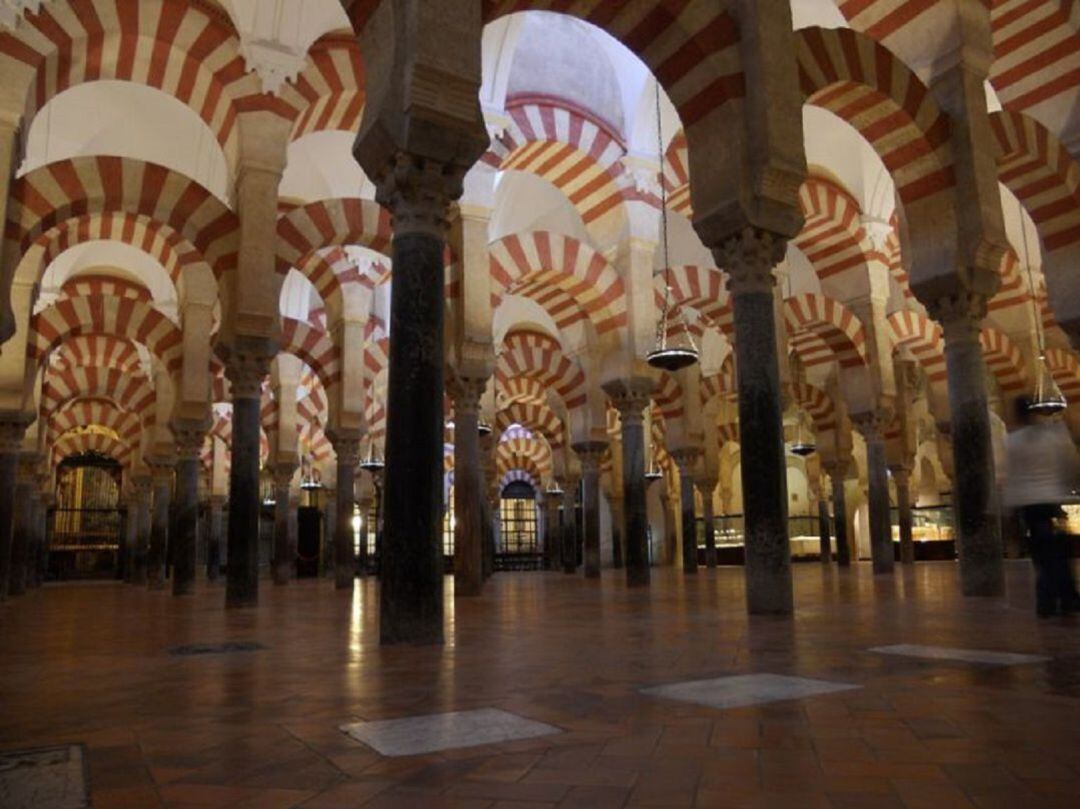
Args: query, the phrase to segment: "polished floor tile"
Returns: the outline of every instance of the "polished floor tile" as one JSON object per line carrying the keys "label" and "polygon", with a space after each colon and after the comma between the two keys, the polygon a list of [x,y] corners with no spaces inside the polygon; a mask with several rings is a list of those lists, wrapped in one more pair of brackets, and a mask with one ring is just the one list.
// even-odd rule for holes
{"label": "polished floor tile", "polygon": [[384,756],[406,756],[532,738],[560,733],[560,729],[544,723],[533,721],[506,711],[488,708],[342,725],[341,730],[353,738],[368,745]]}
{"label": "polished floor tile", "polygon": [[1046,662],[1049,658],[1045,656],[971,649],[963,649],[913,644],[894,644],[896,645],[872,647],[869,651],[886,654],[937,660],[947,660],[1005,666],[1018,665]]}
{"label": "polished floor tile", "polygon": [[89,806],[83,751],[81,745],[63,745],[0,754],[0,807],[7,809],[82,809]]}
{"label": "polished floor tile", "polygon": [[669,684],[641,689],[643,694],[721,709],[743,707],[781,701],[798,699],[854,689],[860,686],[798,677],[760,673],[716,678]]}

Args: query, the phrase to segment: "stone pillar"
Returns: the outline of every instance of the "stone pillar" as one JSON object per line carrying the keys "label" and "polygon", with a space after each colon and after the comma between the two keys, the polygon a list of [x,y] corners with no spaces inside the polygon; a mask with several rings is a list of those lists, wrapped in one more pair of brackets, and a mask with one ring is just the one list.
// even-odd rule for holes
{"label": "stone pillar", "polygon": [[619,414],[621,421],[624,522],[626,581],[629,586],[647,586],[650,581],[646,493],[643,413],[654,385],[649,379],[617,380],[604,386]]}
{"label": "stone pillar", "polygon": [[292,545],[290,533],[290,485],[296,468],[295,464],[280,464],[273,469],[274,515],[274,555],[272,567],[274,585],[286,585],[293,577],[296,549]]}
{"label": "stone pillar", "polygon": [[827,501],[823,494],[818,501],[819,527],[819,549],[820,561],[825,565],[829,565],[831,561],[831,537],[829,513]]}
{"label": "stone pillar", "polygon": [[261,394],[263,381],[269,372],[270,352],[268,345],[255,350],[238,350],[230,353],[226,365],[226,375],[230,383],[233,405],[228,529],[226,607],[239,608],[257,605],[258,589],[260,496],[259,483]]}
{"label": "stone pillar", "polygon": [[891,535],[891,514],[888,481],[884,430],[888,421],[883,414],[867,413],[852,415],[852,421],[865,439],[867,460],[869,525],[873,572],[877,574],[888,574],[893,572],[894,558]]}
{"label": "stone pillar", "polygon": [[323,519],[323,544],[322,555],[325,561],[324,570],[327,576],[336,575],[336,563],[335,559],[336,549],[335,538],[336,534],[337,500],[336,489],[328,490],[322,507]]}
{"label": "stone pillar", "polygon": [[356,469],[359,462],[361,435],[359,431],[331,430],[328,435],[337,455],[337,469],[334,538],[335,589],[353,589],[356,563],[355,556],[355,539],[352,522],[355,506]]}
{"label": "stone pillar", "polygon": [[850,549],[847,536],[847,521],[845,487],[845,480],[848,463],[845,461],[826,464],[826,471],[830,480],[832,496],[833,519],[836,535],[836,552],[838,565],[842,567],[850,566]]}
{"label": "stone pillar", "polygon": [[28,419],[16,418],[0,421],[0,600],[6,598],[10,588],[14,520],[16,497],[15,493],[18,468],[19,453],[28,423]]}
{"label": "stone pillar", "polygon": [[124,561],[123,568],[123,581],[128,584],[132,583],[136,561],[136,556],[138,529],[138,503],[136,494],[132,489],[125,497],[124,503],[125,507],[124,530],[122,541],[124,546],[122,557]]}
{"label": "stone pillar", "polygon": [[902,564],[909,565],[914,563],[913,520],[910,486],[910,471],[904,467],[894,467],[891,472],[896,489],[900,546],[900,560]]}
{"label": "stone pillar", "polygon": [[363,578],[367,575],[370,554],[369,550],[370,538],[374,531],[371,515],[372,497],[366,496],[358,501],[361,516],[360,537],[360,545],[358,559],[359,576]]}
{"label": "stone pillar", "polygon": [[568,475],[563,497],[562,561],[562,569],[565,574],[575,574],[578,565],[577,554],[577,543],[578,535],[577,531],[576,506],[580,488],[581,478],[574,476]]}
{"label": "stone pillar", "polygon": [[794,610],[787,514],[786,470],[774,309],[774,267],[784,256],[785,243],[765,232],[746,228],[741,235],[733,238],[714,251],[719,266],[727,272],[733,310],[741,449],[742,457],[753,462],[740,464],[743,501],[747,609],[752,614],[789,614]]}
{"label": "stone pillar", "polygon": [[560,516],[561,504],[560,500],[561,495],[550,494],[545,497],[546,511],[545,540],[545,558],[548,570],[559,570],[562,566],[562,534]]}
{"label": "stone pillar", "polygon": [[493,574],[497,524],[501,520],[500,507],[501,492],[498,479],[495,452],[497,445],[497,439],[493,432],[482,438],[480,442],[481,464],[481,493],[480,502],[482,530],[482,564],[483,576],[486,580]]}
{"label": "stone pillar", "polygon": [[22,459],[16,482],[12,551],[8,593],[12,596],[24,595],[27,585],[28,569],[31,562],[32,524],[33,520],[32,507],[32,498],[34,485],[32,469],[24,468],[28,462]]}
{"label": "stone pillar", "polygon": [[42,496],[40,503],[38,532],[40,536],[38,580],[39,584],[44,583],[48,572],[49,550],[51,546],[53,517],[52,510],[55,495],[51,492]]}
{"label": "stone pillar", "polygon": [[145,585],[148,580],[148,568],[151,527],[151,511],[152,479],[148,476],[134,478],[133,484],[135,505],[135,538],[132,557],[132,564],[131,583],[135,585]]}
{"label": "stone pillar", "polygon": [[621,492],[616,491],[609,500],[611,518],[612,544],[612,564],[615,569],[622,569],[624,565],[624,510]]}
{"label": "stone pillar", "polygon": [[[698,570],[696,529],[694,469],[702,453],[701,449],[696,447],[688,447],[675,450],[672,455],[678,467],[680,480],[680,499],[682,542],[682,561],[683,573],[696,574]],[[715,558],[715,544],[713,549]]]}
{"label": "stone pillar", "polygon": [[199,510],[198,493],[200,466],[200,453],[206,433],[205,426],[184,426],[173,424],[173,431],[177,444],[175,523],[177,535],[172,539],[175,547],[173,558],[173,596],[193,594],[195,585],[198,536]]}
{"label": "stone pillar", "polygon": [[599,578],[601,568],[600,541],[600,464],[608,443],[602,441],[585,441],[574,444],[573,448],[581,462],[583,487],[582,499],[584,531],[584,573],[586,578]]}
{"label": "stone pillar", "polygon": [[1005,592],[1003,547],[995,493],[995,476],[985,378],[986,370],[979,337],[980,325],[986,310],[986,300],[977,294],[961,294],[937,301],[930,311],[943,328],[948,379],[954,476],[953,498],[962,593],[967,596],[1000,596]]}
{"label": "stone pillar", "polygon": [[209,529],[207,533],[207,549],[206,553],[207,577],[209,581],[215,581],[219,578],[222,559],[222,543],[224,531],[224,517],[223,513],[226,497],[221,495],[212,495],[210,499],[209,512]]}
{"label": "stone pillar", "polygon": [[168,545],[168,536],[173,469],[170,463],[163,461],[155,461],[150,463],[153,487],[153,505],[151,531],[147,565],[148,577],[147,582],[149,589],[163,589],[165,585],[166,568],[166,553]]}
{"label": "stone pillar", "polygon": [[453,400],[454,416],[454,568],[455,596],[477,596],[481,594],[484,580],[483,550],[484,530],[482,501],[485,497],[480,454],[479,415],[480,398],[486,387],[486,379],[457,377],[452,380],[448,387]]}
{"label": "stone pillar", "polygon": [[705,542],[705,561],[708,568],[717,568],[718,559],[715,530],[714,495],[718,480],[714,478],[700,478],[695,481],[703,501],[704,536]]}

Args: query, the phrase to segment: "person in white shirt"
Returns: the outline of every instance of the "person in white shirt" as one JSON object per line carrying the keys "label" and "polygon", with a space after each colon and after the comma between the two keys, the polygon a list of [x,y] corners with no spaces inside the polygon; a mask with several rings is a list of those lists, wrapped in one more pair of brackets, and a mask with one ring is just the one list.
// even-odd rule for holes
{"label": "person in white shirt", "polygon": [[1054,520],[1064,516],[1062,504],[1078,502],[1075,492],[1080,480],[1080,458],[1065,425],[1058,417],[1036,415],[1031,409],[1031,400],[1020,396],[1016,402],[1018,420],[1022,426],[1008,435],[1005,489],[1006,505],[1017,509],[1028,534],[1031,557],[1036,571],[1036,611],[1041,617],[1080,611],[1080,600],[1070,566],[1068,540],[1055,530]]}

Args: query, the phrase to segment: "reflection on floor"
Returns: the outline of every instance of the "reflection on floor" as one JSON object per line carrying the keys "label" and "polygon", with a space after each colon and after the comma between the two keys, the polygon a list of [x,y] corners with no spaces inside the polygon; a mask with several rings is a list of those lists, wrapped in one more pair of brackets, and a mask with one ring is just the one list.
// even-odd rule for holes
{"label": "reflection on floor", "polygon": [[[206,585],[190,600],[112,584],[50,586],[0,606],[0,751],[84,743],[94,807],[488,807],[603,806],[764,807],[1076,807],[1080,800],[1080,619],[1036,620],[1028,565],[1009,563],[1009,600],[964,600],[953,563],[926,563],[876,580],[865,565],[846,571],[799,564],[795,570],[797,614],[793,620],[746,617],[741,568],[702,571],[694,578],[658,568],[649,590],[628,590],[616,570],[596,582],[554,573],[498,573],[480,598],[453,602],[448,579],[446,646],[381,649],[377,642],[377,581],[358,582],[352,594],[335,592],[330,581],[264,588],[256,611],[225,612],[221,585]],[[470,711],[495,709],[563,732],[413,755],[386,756],[341,730],[342,726]],[[807,695],[772,690],[784,700],[721,708],[669,699],[640,690],[735,677],[727,683],[786,684],[808,680],[858,687]],[[1032,655],[1042,659],[1009,666],[867,650],[900,645]],[[239,643],[247,651],[176,656],[169,649]]]}
{"label": "reflection on floor", "polygon": [[1039,655],[1031,655],[968,649],[961,649],[913,644],[897,644],[888,646],[872,647],[869,651],[886,654],[891,654],[937,660],[952,660],[970,663],[979,663],[991,665],[1022,665],[1047,661],[1049,658]]}
{"label": "reflection on floor", "polygon": [[677,683],[641,689],[641,693],[721,709],[743,707],[796,699],[859,688],[855,685],[803,678],[763,673],[761,674],[739,675]]}

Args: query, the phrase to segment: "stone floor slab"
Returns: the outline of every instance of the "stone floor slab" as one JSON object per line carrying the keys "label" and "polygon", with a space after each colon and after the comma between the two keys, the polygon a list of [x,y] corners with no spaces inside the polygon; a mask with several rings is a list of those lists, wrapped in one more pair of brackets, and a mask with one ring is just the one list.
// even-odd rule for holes
{"label": "stone floor slab", "polygon": [[60,746],[0,753],[0,805],[6,809],[79,809],[90,806],[87,789],[85,761],[81,744]]}
{"label": "stone floor slab", "polygon": [[640,689],[641,693],[720,709],[742,707],[857,689],[857,685],[773,674],[762,673],[756,674],[740,675],[676,683]]}
{"label": "stone floor slab", "polygon": [[562,733],[561,729],[544,723],[538,722],[498,709],[486,708],[396,719],[355,723],[341,726],[341,730],[386,756],[408,756],[459,748],[472,747]]}
{"label": "stone floor slab", "polygon": [[873,647],[869,651],[886,654],[940,660],[947,660],[1005,666],[1030,664],[1049,661],[1048,657],[1036,655],[943,647],[912,644],[898,644],[894,645]]}

